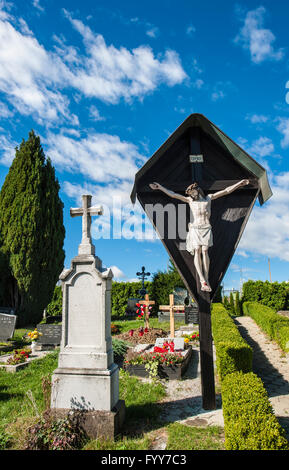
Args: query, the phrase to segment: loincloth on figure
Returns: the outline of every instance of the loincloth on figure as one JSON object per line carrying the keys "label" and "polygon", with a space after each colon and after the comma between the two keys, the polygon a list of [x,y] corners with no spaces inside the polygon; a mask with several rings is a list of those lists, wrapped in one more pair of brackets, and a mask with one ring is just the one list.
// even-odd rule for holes
{"label": "loincloth on figure", "polygon": [[189,223],[188,231],[186,239],[186,250],[192,254],[194,254],[194,251],[201,246],[210,247],[213,245],[213,238],[212,229],[211,225],[201,226],[195,226],[191,223]]}

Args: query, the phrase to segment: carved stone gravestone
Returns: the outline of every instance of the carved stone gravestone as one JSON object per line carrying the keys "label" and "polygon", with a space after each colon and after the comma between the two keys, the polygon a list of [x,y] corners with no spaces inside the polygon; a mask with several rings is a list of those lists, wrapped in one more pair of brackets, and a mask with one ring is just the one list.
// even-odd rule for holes
{"label": "carved stone gravestone", "polygon": [[5,341],[12,338],[14,334],[16,323],[17,317],[14,315],[7,314],[3,313],[0,313],[0,341]]}
{"label": "carved stone gravestone", "polygon": [[83,235],[78,255],[72,261],[70,269],[63,271],[60,277],[63,284],[63,316],[61,346],[58,367],[54,372],[52,379],[52,387],[51,408],[61,413],[71,410],[81,410],[85,412],[83,425],[89,435],[95,438],[100,436],[113,438],[118,431],[124,416],[124,402],[119,400],[119,370],[113,359],[110,316],[111,312],[111,283],[113,275],[111,269],[103,269],[101,260],[95,256],[90,234],[91,214],[100,214],[102,210],[90,207],[91,196],[83,196],[83,209],[71,209],[71,214],[76,215],[77,212],[87,219],[83,224]]}
{"label": "carved stone gravestone", "polygon": [[55,346],[59,346],[61,342],[62,326],[61,324],[38,324],[37,326],[37,330],[42,334],[39,338],[37,342],[37,349],[41,349],[42,350],[54,348]]}

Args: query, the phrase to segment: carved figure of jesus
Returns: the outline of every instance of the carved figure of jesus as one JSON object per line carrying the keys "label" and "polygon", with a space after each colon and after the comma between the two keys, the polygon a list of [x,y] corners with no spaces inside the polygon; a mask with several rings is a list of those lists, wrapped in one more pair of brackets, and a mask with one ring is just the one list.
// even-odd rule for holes
{"label": "carved figure of jesus", "polygon": [[202,189],[195,183],[191,184],[186,190],[184,196],[167,189],[158,183],[151,183],[150,186],[153,190],[160,190],[170,197],[178,199],[189,204],[193,218],[193,222],[189,224],[186,240],[186,249],[194,258],[194,264],[201,283],[201,290],[211,292],[211,288],[209,282],[209,268],[210,262],[208,252],[208,248],[213,245],[213,241],[212,228],[210,223],[211,207],[211,201],[218,198],[229,194],[241,187],[249,184],[249,180],[245,179],[235,184],[215,193],[205,195]]}

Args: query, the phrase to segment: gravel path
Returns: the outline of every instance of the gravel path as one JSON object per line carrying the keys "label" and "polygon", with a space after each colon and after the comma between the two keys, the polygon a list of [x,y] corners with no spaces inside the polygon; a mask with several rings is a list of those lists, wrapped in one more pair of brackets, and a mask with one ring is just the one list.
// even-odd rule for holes
{"label": "gravel path", "polygon": [[[287,434],[287,439],[289,436],[289,355],[285,355],[274,342],[270,341],[267,337],[250,317],[243,316],[235,318],[235,322],[241,334],[247,342],[253,349],[253,372],[261,378],[266,389],[275,414]],[[194,426],[210,426],[214,425],[224,427],[221,399],[220,393],[216,395],[216,410],[211,411],[207,411],[202,408],[201,385],[199,355],[199,349],[194,347],[190,364],[184,377],[180,380],[175,380],[165,381],[167,396],[163,399],[161,417],[164,422],[173,422],[177,421],[183,424]],[[165,449],[166,441],[166,435],[161,435],[156,438],[154,449]]]}
{"label": "gravel path", "polygon": [[289,438],[289,355],[285,355],[278,346],[265,335],[251,317],[243,316],[235,318],[235,322],[238,327],[240,333],[246,341],[253,349],[253,372],[261,378],[266,389],[275,414],[287,434],[287,438]]}

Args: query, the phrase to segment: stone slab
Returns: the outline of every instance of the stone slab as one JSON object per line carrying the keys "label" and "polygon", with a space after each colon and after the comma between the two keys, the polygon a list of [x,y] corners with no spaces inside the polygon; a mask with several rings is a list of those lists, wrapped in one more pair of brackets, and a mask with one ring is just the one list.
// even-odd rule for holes
{"label": "stone slab", "polygon": [[0,312],[0,341],[5,341],[12,338],[13,337],[16,325],[17,316]]}
{"label": "stone slab", "polygon": [[62,324],[41,324],[41,323],[37,325],[37,329],[41,334],[42,332],[42,336],[39,337],[38,341],[39,345],[52,345],[59,346],[61,341],[62,328]]}
{"label": "stone slab", "polygon": [[175,350],[184,350],[185,348],[184,338],[176,337],[174,338],[157,338],[155,344],[155,346],[162,347],[165,342],[171,342],[173,341],[175,346]]}

